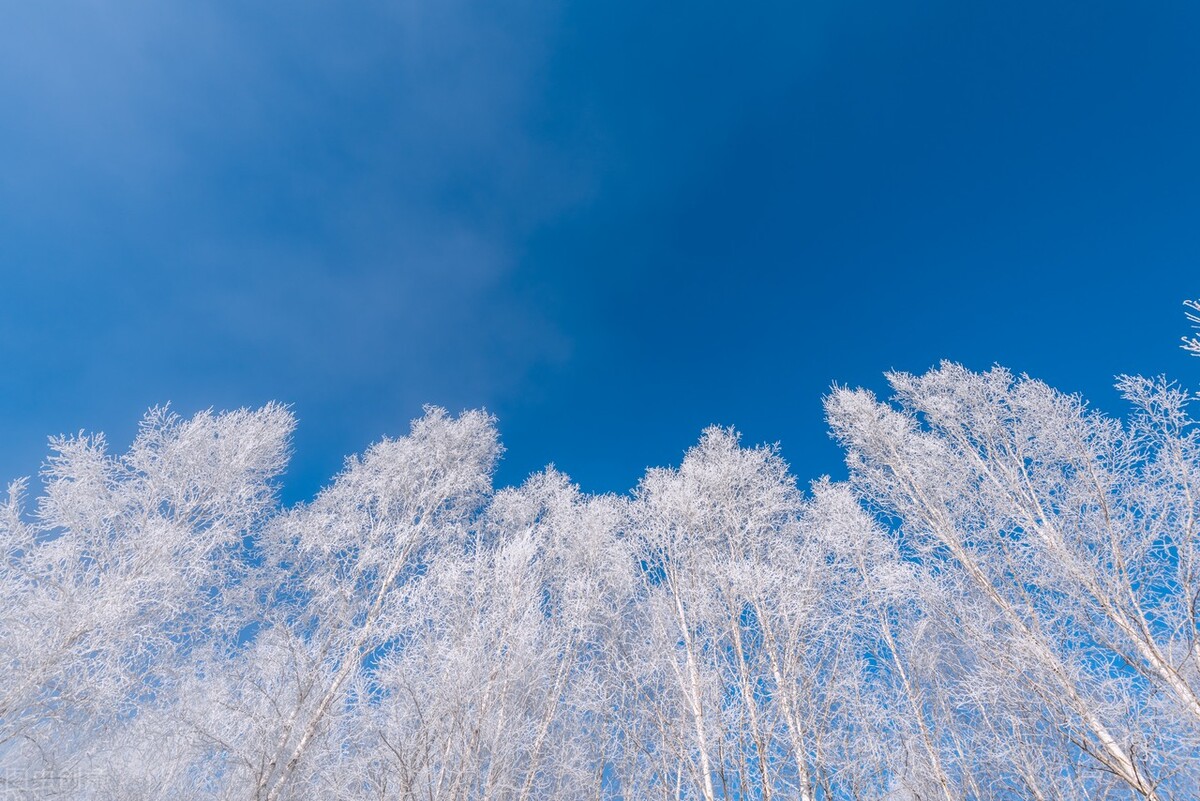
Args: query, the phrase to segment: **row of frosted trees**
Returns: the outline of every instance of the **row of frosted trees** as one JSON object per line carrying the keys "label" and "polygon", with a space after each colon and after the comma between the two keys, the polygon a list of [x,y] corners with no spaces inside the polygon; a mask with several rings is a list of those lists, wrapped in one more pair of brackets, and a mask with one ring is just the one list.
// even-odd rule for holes
{"label": "row of frosted trees", "polygon": [[1088,410],[1078,399],[1000,369],[981,374],[948,364],[923,376],[892,374],[893,399],[837,388],[827,398],[828,423],[846,450],[850,479],[801,490],[774,448],[744,448],[731,430],[709,429],[676,469],[651,469],[630,496],[587,496],[551,469],[517,487],[493,491],[490,478],[500,449],[491,417],[428,410],[406,437],[377,443],[308,504],[280,510],[272,486],[286,463],[292,417],[281,406],[187,419],[151,412],[128,454],[110,456],[101,436],[57,439],[36,503],[16,484],[0,518],[0,797],[147,799],[803,799],[1185,799],[1200,787],[1200,542],[1200,451],[1185,392],[1163,381],[1121,380],[1131,410],[1119,421]]}

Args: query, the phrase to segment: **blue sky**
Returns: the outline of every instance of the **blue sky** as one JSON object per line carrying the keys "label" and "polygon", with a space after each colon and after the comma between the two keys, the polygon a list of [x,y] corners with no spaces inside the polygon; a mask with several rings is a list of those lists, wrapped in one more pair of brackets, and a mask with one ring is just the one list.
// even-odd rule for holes
{"label": "blue sky", "polygon": [[1166,373],[1197,387],[1200,364],[1176,348],[1186,329],[1180,301],[1200,295],[1200,12],[1196,3],[639,3],[301,2],[43,2],[11,4],[0,27],[0,475],[36,473],[49,434],[100,429],[123,446],[145,408],[168,400],[181,412],[288,401],[300,420],[285,497],[305,498],[374,438],[403,432],[424,403],[492,409],[508,449],[499,480],[511,484],[551,460],[591,491],[626,490],[648,465],[675,463],[708,423],[735,424],[751,442],[778,441],[801,480],[843,472],[822,420],[820,398],[833,381],[880,388],[886,369],[923,370],[945,357],[981,370],[996,362],[1083,394],[1102,410],[1121,411],[1110,382],[1116,372]]}

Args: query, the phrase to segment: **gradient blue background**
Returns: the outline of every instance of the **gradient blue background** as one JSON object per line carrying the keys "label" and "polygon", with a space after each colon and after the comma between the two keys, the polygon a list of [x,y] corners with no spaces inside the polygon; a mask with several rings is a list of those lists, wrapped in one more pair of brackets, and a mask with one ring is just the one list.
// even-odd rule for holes
{"label": "gradient blue background", "polygon": [[1179,3],[565,2],[63,2],[5,3],[0,53],[0,477],[36,473],[50,433],[103,429],[123,448],[146,407],[169,400],[181,412],[286,401],[301,419],[284,496],[308,498],[343,461],[383,434],[402,434],[423,403],[494,410],[508,449],[499,480],[510,484],[552,460],[590,491],[627,490],[647,466],[674,463],[708,423],[735,424],[751,442],[778,441],[801,479],[844,472],[822,420],[821,397],[833,381],[880,388],[885,369],[922,370],[947,357],[979,370],[999,362],[1121,412],[1110,382],[1115,372],[1165,373],[1200,386],[1200,364],[1176,347],[1187,329],[1179,302],[1200,294],[1200,5]]}

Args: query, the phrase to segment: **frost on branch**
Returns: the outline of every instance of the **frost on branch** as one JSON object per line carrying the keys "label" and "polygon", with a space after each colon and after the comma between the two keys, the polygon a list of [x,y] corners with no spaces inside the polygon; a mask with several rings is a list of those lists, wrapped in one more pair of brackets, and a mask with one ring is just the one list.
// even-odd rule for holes
{"label": "frost on branch", "polygon": [[[1193,311],[1187,312],[1186,316],[1193,328],[1200,329],[1200,300],[1188,300],[1184,302],[1185,306]],[[1193,336],[1189,337],[1186,336],[1181,338],[1183,343],[1182,348],[1193,355],[1200,356],[1200,337]]]}

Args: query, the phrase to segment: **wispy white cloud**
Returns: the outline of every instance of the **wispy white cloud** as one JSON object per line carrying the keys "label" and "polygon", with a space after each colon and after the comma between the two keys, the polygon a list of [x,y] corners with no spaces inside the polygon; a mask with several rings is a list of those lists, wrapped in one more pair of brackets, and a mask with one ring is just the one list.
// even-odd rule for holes
{"label": "wispy white cloud", "polygon": [[[34,363],[70,365],[46,385],[37,410],[10,404],[5,411],[6,440],[42,443],[45,431],[75,426],[87,397],[97,427],[137,414],[128,401],[166,391],[171,399],[201,406],[265,394],[354,411],[371,436],[405,418],[425,400],[474,406],[520,392],[529,370],[564,357],[570,344],[520,284],[521,252],[531,234],[589,192],[587,171],[537,131],[535,113],[557,20],[539,4],[450,2],[205,4],[48,2],[11,8],[0,36],[0,99],[11,120],[1,133],[0,203],[13,309],[7,328],[22,335],[0,343],[10,393],[27,383]],[[29,472],[28,451],[16,447],[0,463],[7,471]]]}

